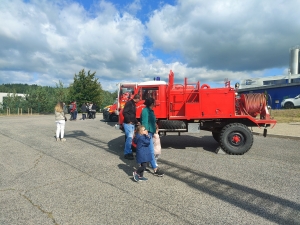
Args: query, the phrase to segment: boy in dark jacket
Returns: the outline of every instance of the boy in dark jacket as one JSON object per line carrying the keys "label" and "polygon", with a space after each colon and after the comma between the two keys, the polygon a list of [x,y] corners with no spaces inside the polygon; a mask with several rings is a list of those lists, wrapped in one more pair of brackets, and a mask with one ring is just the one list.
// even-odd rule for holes
{"label": "boy in dark jacket", "polygon": [[145,170],[147,165],[147,163],[151,161],[153,157],[149,147],[150,143],[151,140],[147,130],[146,130],[144,126],[138,126],[136,135],[133,140],[136,145],[136,159],[137,163],[141,165],[137,170],[133,172],[133,177],[135,181],[144,181],[149,180],[143,176]]}

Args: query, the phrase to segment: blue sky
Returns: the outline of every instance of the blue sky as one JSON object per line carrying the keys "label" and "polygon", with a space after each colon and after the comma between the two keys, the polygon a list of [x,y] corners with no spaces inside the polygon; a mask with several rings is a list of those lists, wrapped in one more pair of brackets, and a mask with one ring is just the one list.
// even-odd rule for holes
{"label": "blue sky", "polygon": [[230,0],[225,1],[221,0],[167,0],[163,1],[147,0],[8,0],[1,0],[0,10],[0,83],[21,83],[54,86],[61,80],[66,87],[73,81],[74,74],[82,69],[96,71],[96,75],[105,90],[114,91],[118,82],[146,81],[158,76],[167,81],[169,71],[173,69],[176,83],[183,83],[184,77],[188,77],[191,82],[198,81],[209,84],[213,87],[219,87],[224,85],[224,79],[230,79],[232,84],[243,79],[287,74],[289,63],[289,48],[299,44],[300,33],[297,8],[300,8],[300,1],[294,0],[287,1],[275,0],[246,0],[242,1]]}

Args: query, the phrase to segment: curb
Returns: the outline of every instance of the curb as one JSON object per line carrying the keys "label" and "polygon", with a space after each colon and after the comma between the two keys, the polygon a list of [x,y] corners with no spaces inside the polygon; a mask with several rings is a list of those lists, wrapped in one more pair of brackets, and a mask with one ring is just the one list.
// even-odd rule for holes
{"label": "curb", "polygon": [[[300,137],[290,136],[282,135],[268,134],[267,133],[267,137],[273,137],[287,139],[300,140]],[[253,134],[259,136],[263,136],[263,134],[255,132],[253,132]]]}

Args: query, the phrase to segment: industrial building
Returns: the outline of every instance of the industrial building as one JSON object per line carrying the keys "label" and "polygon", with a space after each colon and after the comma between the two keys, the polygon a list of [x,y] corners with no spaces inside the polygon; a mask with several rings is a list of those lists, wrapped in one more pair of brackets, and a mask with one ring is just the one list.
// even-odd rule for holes
{"label": "industrial building", "polygon": [[281,107],[280,103],[287,98],[291,98],[295,97],[300,94],[300,58],[299,54],[300,50],[300,46],[296,46],[290,49],[290,60],[289,71],[287,75],[283,75],[267,77],[263,78],[257,78],[241,80],[240,85],[238,91],[239,94],[244,93],[266,93],[268,97],[268,105],[272,107],[272,109],[280,109]]}

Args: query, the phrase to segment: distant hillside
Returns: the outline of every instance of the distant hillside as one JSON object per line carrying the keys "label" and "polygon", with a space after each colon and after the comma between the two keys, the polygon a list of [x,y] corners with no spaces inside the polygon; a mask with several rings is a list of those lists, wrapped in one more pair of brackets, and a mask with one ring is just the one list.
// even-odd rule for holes
{"label": "distant hillside", "polygon": [[18,84],[1,84],[0,87],[0,92],[9,93],[24,93],[24,94],[29,90],[33,89],[37,89],[38,85]]}

